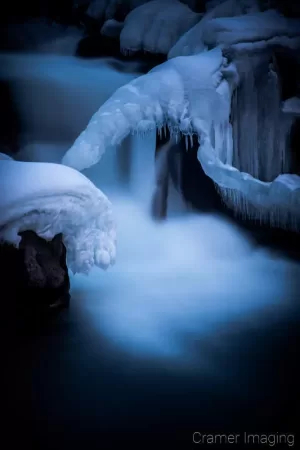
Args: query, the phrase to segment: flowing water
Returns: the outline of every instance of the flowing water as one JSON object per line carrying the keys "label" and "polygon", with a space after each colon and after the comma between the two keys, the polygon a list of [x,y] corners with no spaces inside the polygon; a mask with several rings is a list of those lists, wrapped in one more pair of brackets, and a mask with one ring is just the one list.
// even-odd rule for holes
{"label": "flowing water", "polygon": [[[169,358],[180,363],[193,361],[197,365],[202,357],[193,355],[194,343],[227,329],[252,327],[254,323],[269,323],[283,311],[293,307],[296,289],[295,282],[298,266],[258,248],[233,224],[216,215],[191,213],[174,188],[168,200],[167,222],[156,222],[150,216],[150,205],[155,186],[155,155],[156,137],[154,133],[144,137],[132,136],[126,140],[120,148],[109,149],[99,164],[84,172],[112,201],[118,228],[118,255],[116,265],[106,272],[94,269],[88,277],[77,275],[71,278],[73,302],[82,309],[82,316],[94,331],[97,347],[97,334],[102,335],[124,352],[133,355]],[[10,82],[17,112],[21,118],[23,147],[17,158],[23,160],[53,161],[58,162],[71,143],[84,128],[92,115],[116,89],[138,75],[138,67],[132,67],[132,73],[119,73],[110,64],[110,60],[83,61],[69,56],[22,54],[0,56],[1,79]]]}

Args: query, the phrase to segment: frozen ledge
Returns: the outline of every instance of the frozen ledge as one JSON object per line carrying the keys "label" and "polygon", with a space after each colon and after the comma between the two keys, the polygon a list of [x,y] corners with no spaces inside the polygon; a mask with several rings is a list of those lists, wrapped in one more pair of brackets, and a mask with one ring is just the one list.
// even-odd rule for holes
{"label": "frozen ledge", "polygon": [[245,199],[256,208],[269,210],[276,209],[285,210],[294,217],[296,221],[299,221],[300,209],[300,178],[298,175],[290,174],[279,175],[273,182],[263,182],[246,173],[242,172],[235,168],[227,164],[222,163],[214,151],[208,138],[205,138],[198,149],[198,158],[206,174],[222,189],[226,189],[233,190],[244,195]]}
{"label": "frozen ledge", "polygon": [[20,239],[19,233],[28,230],[34,231],[37,235],[46,240],[52,240],[57,234],[62,233],[67,252],[68,267],[74,272],[88,273],[91,268],[95,266],[105,269],[114,263],[116,251],[116,235],[115,226],[112,216],[111,204],[105,195],[90,182],[85,176],[73,169],[59,164],[18,162],[11,160],[0,160],[0,187],[2,194],[0,201],[0,240],[19,246]]}

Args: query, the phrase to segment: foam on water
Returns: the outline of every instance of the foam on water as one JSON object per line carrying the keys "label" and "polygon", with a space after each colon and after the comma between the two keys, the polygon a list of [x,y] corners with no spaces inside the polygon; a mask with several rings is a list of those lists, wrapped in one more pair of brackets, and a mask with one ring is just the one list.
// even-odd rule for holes
{"label": "foam on water", "polygon": [[78,276],[72,279],[72,296],[82,298],[86,319],[95,331],[106,338],[120,349],[134,356],[145,358],[162,358],[163,362],[170,361],[185,365],[192,363],[193,367],[201,361],[201,355],[194,353],[195,342],[199,343],[209,337],[217,336],[220,331],[230,331],[234,328],[246,329],[260,322],[269,323],[285,310],[289,309],[295,297],[295,291],[291,281],[300,270],[297,266],[253,247],[252,243],[233,226],[219,217],[211,215],[187,215],[162,224],[153,222],[141,208],[129,198],[120,196],[113,201],[119,227],[117,264],[105,274],[95,269],[88,277]]}

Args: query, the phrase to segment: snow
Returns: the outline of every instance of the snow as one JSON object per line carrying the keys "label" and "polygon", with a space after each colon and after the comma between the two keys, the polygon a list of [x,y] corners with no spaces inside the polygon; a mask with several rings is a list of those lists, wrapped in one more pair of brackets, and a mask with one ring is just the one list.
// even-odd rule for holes
{"label": "snow", "polygon": [[[273,181],[261,181],[250,174],[233,167],[233,147],[232,128],[229,122],[229,115],[222,126],[223,135],[218,139],[219,145],[214,144],[207,130],[207,124],[200,121],[194,121],[198,126],[198,133],[201,137],[198,153],[198,158],[206,174],[217,184],[224,199],[236,212],[240,212],[244,214],[248,217],[255,217],[262,221],[269,221],[271,225],[287,227],[299,229],[300,195],[300,177],[292,174],[286,174],[278,175]],[[274,155],[271,165],[276,164],[281,161],[275,158],[280,155]],[[215,124],[214,129],[215,135],[221,132]],[[230,88],[228,85],[228,101],[230,104]],[[242,153],[245,149],[242,147],[238,149]],[[221,84],[229,84],[225,79]],[[248,138],[248,133],[244,140]],[[255,148],[252,152],[258,150]],[[257,145],[256,141],[253,145]]]}
{"label": "snow", "polygon": [[108,5],[108,0],[93,0],[95,1],[91,1],[87,10],[87,15],[92,18],[100,21],[104,17],[107,5]]}
{"label": "snow", "polygon": [[[294,118],[281,112],[279,79],[272,65],[269,52],[260,52],[276,42],[297,42],[300,32],[299,21],[285,18],[272,10],[262,13],[243,14],[250,4],[226,1],[212,9],[197,26],[201,32],[189,51],[200,51],[198,44],[202,42],[202,51],[190,56],[171,58],[165,63],[117,90],[92,118],[88,126],[64,157],[63,162],[80,170],[97,163],[105,151],[112,146],[120,144],[125,137],[132,133],[144,134],[157,128],[160,130],[167,126],[172,135],[184,134],[188,137],[196,133],[199,138],[198,158],[205,172],[217,184],[223,198],[235,211],[276,225],[299,228],[299,197],[300,177],[288,173],[291,171],[287,140]],[[260,50],[259,54],[253,55],[247,60],[240,57],[229,64],[224,48],[235,51],[235,46],[244,51]]]}
{"label": "snow", "polygon": [[282,16],[274,10],[269,10],[265,12],[251,12],[251,14],[245,14],[245,3],[237,3],[230,0],[218,5],[204,16],[202,20],[184,35],[182,37],[169,52],[168,58],[172,58],[180,55],[191,55],[220,45],[229,48],[237,53],[247,53],[265,50],[267,47],[284,46],[294,48],[300,48],[300,23],[299,19],[288,19]]}
{"label": "snow", "polygon": [[285,36],[289,38],[300,36],[300,20],[296,19],[288,19],[282,16],[272,9],[268,11],[252,14],[248,14],[243,16],[218,18],[208,21],[205,25],[203,35],[204,43],[210,48],[220,45],[229,46],[240,43],[254,43],[258,41],[267,41],[275,37]]}
{"label": "snow", "polygon": [[221,79],[221,68],[224,61],[220,49],[215,49],[210,52],[185,58],[181,57],[168,61],[161,65],[156,67],[146,75],[137,78],[126,85],[118,89],[108,101],[104,103],[91,119],[87,127],[76,140],[63,159],[63,163],[79,170],[92,166],[100,160],[104,152],[113,146],[118,145],[131,133],[145,134],[149,131],[168,126],[172,134],[191,134],[193,126],[192,121],[193,117],[212,120],[213,116],[217,121],[216,111],[219,117],[225,117],[229,114],[228,103],[218,99],[219,95],[215,90]]}
{"label": "snow", "polygon": [[58,164],[21,162],[0,159],[0,183],[1,189],[0,212],[0,238],[17,246],[20,240],[19,232],[26,230],[33,230],[41,237],[50,241],[56,234],[63,233],[63,240],[67,250],[69,268],[74,272],[88,273],[94,265],[105,269],[114,263],[116,251],[116,232],[112,214],[111,205],[106,196],[88,179],[82,174],[70,168]]}
{"label": "snow", "polygon": [[203,35],[207,22],[214,18],[221,17],[239,16],[245,12],[245,1],[231,0],[226,0],[226,1],[219,3],[209,10],[199,22],[183,35],[169,52],[168,57],[170,59],[179,56],[189,56],[206,50],[206,46],[203,39]]}
{"label": "snow", "polygon": [[123,29],[120,36],[120,42],[121,50],[125,53],[130,53],[140,51],[146,51],[152,53],[167,54],[180,37],[182,35],[199,21],[201,15],[193,12],[188,6],[176,0],[153,0],[135,9],[126,17]]}
{"label": "snow", "polygon": [[119,38],[121,31],[124,25],[124,23],[113,19],[108,19],[103,25],[101,29],[101,34],[108,37],[113,38]]}
{"label": "snow", "polygon": [[290,98],[285,101],[282,106],[282,112],[286,114],[292,114],[290,115],[300,116],[300,98],[298,97],[292,97],[294,98]]}

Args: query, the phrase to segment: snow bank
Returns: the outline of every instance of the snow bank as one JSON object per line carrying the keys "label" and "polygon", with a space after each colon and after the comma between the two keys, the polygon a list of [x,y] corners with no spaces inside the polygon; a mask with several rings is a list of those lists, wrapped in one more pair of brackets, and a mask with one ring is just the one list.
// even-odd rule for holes
{"label": "snow bank", "polygon": [[247,0],[226,0],[213,6],[204,16],[201,20],[182,36],[170,51],[168,55],[168,59],[180,56],[186,56],[196,54],[205,50],[206,50],[206,46],[204,42],[203,35],[206,25],[212,18],[238,16],[247,12],[248,12],[248,4]]}
{"label": "snow bank", "polygon": [[140,51],[146,51],[152,53],[167,54],[179,38],[183,34],[197,23],[202,15],[195,13],[186,5],[176,0],[153,0],[135,9],[126,17],[123,29],[120,36],[120,43],[121,49],[125,54]]}
{"label": "snow bank", "polygon": [[292,39],[300,36],[300,20],[296,19],[288,19],[282,16],[273,10],[265,12],[234,17],[226,17],[213,19],[205,23],[203,34],[203,42],[210,48],[220,45],[228,47],[234,46],[235,44],[248,43],[247,49],[251,50],[251,45],[255,45],[258,41],[264,41],[263,49],[267,47],[268,41],[277,38],[276,42],[279,43],[281,37]]}
{"label": "snow bank", "polygon": [[8,160],[0,160],[0,184],[1,188],[0,211],[0,238],[17,246],[20,240],[19,232],[26,230],[33,230],[41,237],[50,241],[56,234],[63,233],[63,240],[67,249],[68,265],[73,272],[87,273],[94,265],[105,269],[114,263],[116,251],[116,233],[112,215],[111,205],[106,196],[89,181],[85,176],[70,168],[61,165],[49,163],[27,163]]}

